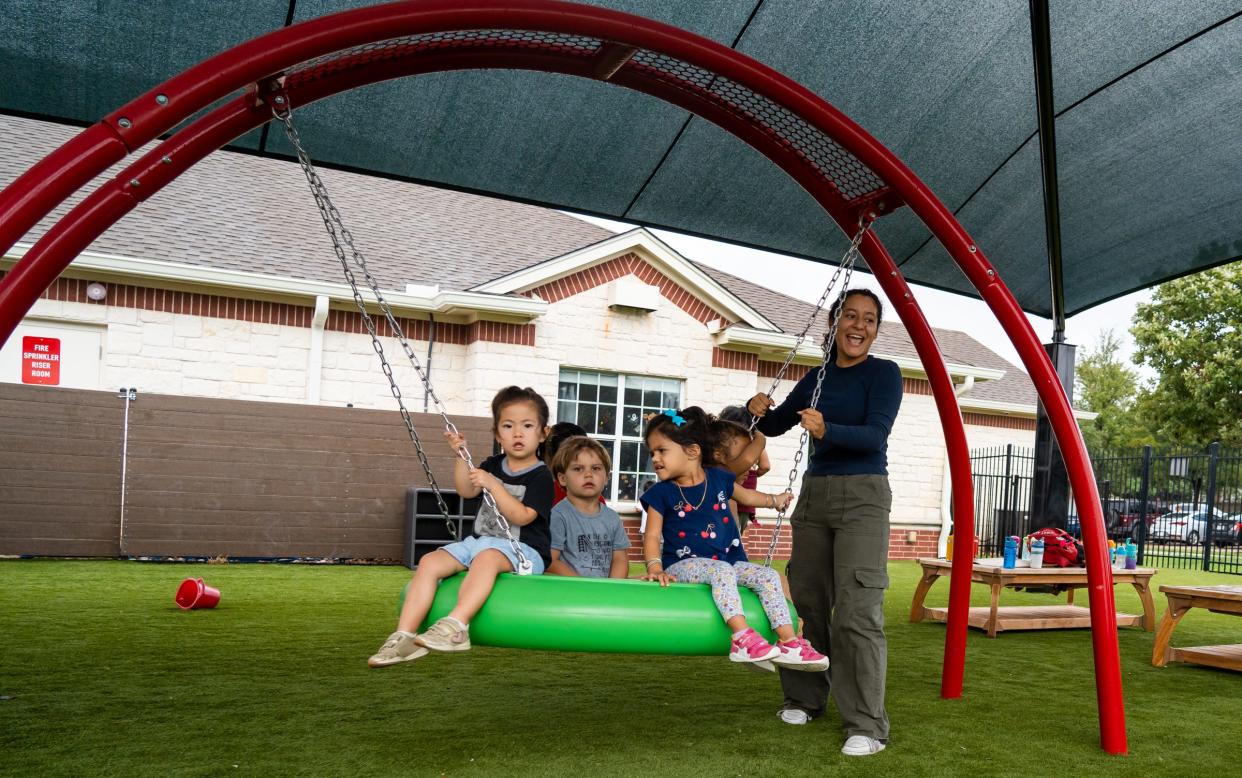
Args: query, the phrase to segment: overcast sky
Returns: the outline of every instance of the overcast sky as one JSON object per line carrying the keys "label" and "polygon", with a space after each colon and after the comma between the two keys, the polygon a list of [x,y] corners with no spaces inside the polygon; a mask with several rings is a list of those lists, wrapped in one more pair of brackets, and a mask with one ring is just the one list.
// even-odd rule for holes
{"label": "overcast sky", "polygon": [[[812,304],[819,298],[836,267],[773,253],[738,247],[733,245],[659,230],[651,230],[662,240],[686,257]],[[1017,354],[987,306],[980,300],[911,284],[915,295],[933,327],[965,331],[1022,370]],[[1068,341],[1078,346],[1079,356],[1095,346],[1100,333],[1111,328],[1122,341],[1122,357],[1128,364],[1134,345],[1128,331],[1135,304],[1150,300],[1151,292],[1144,290],[1095,307],[1068,319],[1065,327]],[[1051,339],[1051,320],[1028,315],[1034,329],[1044,343]],[[626,231],[634,226],[620,222],[570,214],[615,231]],[[867,286],[887,300],[871,274],[858,273],[850,286]]]}

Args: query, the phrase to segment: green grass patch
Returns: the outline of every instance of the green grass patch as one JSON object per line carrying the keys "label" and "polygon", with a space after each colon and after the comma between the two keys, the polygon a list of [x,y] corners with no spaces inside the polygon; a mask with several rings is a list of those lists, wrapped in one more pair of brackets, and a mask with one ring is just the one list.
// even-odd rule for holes
{"label": "green grass patch", "polygon": [[[1236,775],[1242,675],[1188,666],[1150,667],[1153,635],[1131,627],[1120,631],[1131,755],[1111,758],[1099,750],[1089,632],[1002,633],[995,641],[970,631],[964,699],[938,699],[944,626],[909,623],[907,615],[919,568],[912,562],[891,562],[892,586],[888,599],[890,749],[872,758],[840,757],[841,733],[833,714],[804,727],[785,726],[774,715],[782,700],[775,676],[740,670],[721,658],[564,654],[479,648],[462,655],[432,656],[408,665],[370,671],[364,662],[393,628],[396,598],[409,573],[402,568],[282,565],[187,565],[97,561],[0,561],[0,771],[18,775],[538,775],[607,776],[673,774],[715,776],[878,775],[1028,775],[1064,767],[1078,774],[1157,775]],[[1173,641],[1178,645],[1242,642],[1242,620],[1196,610],[1185,618]],[[177,583],[194,575],[223,591],[218,610],[184,612],[172,602]],[[1239,583],[1236,577],[1170,569],[1155,576],[1153,584]],[[1049,595],[1005,592],[1003,604],[1049,604]],[[1129,587],[1117,587],[1119,608],[1141,613],[1138,598]],[[929,605],[947,601],[947,579],[931,590]],[[976,604],[986,604],[985,590],[976,586]]]}

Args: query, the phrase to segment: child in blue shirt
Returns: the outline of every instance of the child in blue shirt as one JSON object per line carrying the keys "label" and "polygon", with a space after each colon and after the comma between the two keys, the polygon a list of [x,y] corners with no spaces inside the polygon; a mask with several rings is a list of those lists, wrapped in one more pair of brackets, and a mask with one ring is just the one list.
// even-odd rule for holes
{"label": "child in blue shirt", "polygon": [[[709,583],[718,609],[733,633],[730,661],[748,663],[767,661],[795,670],[822,671],[828,667],[828,659],[795,633],[778,572],[770,568],[748,562],[736,521],[729,508],[730,497],[740,505],[785,509],[791,500],[791,494],[766,494],[735,485],[735,474],[716,466],[716,453],[720,448],[714,420],[696,406],[677,411],[669,409],[651,418],[643,434],[658,481],[639,498],[647,514],[643,547],[647,573],[644,578],[666,585],[672,581]],[[739,585],[755,591],[778,638],[777,646],[771,645],[748,625],[741,606]]]}

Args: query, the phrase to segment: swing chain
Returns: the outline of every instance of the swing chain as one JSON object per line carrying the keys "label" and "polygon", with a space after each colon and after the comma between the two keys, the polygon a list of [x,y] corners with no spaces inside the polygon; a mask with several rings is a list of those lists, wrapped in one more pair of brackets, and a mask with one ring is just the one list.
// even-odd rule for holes
{"label": "swing chain", "polygon": [[[362,254],[332,201],[323,181],[301,142],[300,136],[292,120],[287,98],[284,104],[273,107],[273,116],[280,121],[306,178],[337,257],[352,291],[354,299],[399,409],[402,419],[452,537],[458,539],[456,524],[452,521],[422,445],[378,335],[377,327],[367,307],[344,249],[348,246],[350,258],[363,275],[392,332],[408,358],[426,393],[433,400],[447,431],[459,436],[459,430],[448,417],[446,409],[434,390],[391,307],[381,293],[378,282],[371,273]],[[531,574],[534,565],[525,556],[511,531],[509,523],[500,511],[492,495],[483,488],[483,500],[495,514],[518,560],[517,572],[521,575]],[[456,448],[457,454],[472,470],[475,466],[468,448],[464,444]]]}
{"label": "swing chain", "polygon": [[[785,372],[837,282],[838,277],[843,274],[842,285],[837,295],[837,302],[843,300],[852,276],[862,240],[873,221],[863,215],[859,221],[859,227],[851,242],[850,246],[824,292],[821,296],[811,317],[779,371],[767,395],[770,400]],[[815,383],[809,407],[814,408],[818,405],[827,368],[832,345],[839,327],[843,306],[837,305],[822,345],[823,357],[817,371]],[[789,474],[786,492],[792,493],[800,465],[808,448],[810,435],[809,430],[804,427],[800,436],[798,446]],[[785,516],[785,509],[779,509],[765,558],[765,568],[771,565]],[[758,416],[752,418],[752,430],[758,422]]]}
{"label": "swing chain", "polygon": [[[847,263],[852,267],[859,254],[859,247],[866,233],[870,228],[873,220],[865,216],[860,216],[858,228],[845,254],[815,305],[814,309],[802,331],[797,336],[795,342],[778,370],[766,395],[771,400],[785,374],[796,357],[797,353],[826,303]],[[752,431],[758,422],[758,416],[753,416],[750,427]],[[843,287],[848,288],[850,274],[846,273]]]}

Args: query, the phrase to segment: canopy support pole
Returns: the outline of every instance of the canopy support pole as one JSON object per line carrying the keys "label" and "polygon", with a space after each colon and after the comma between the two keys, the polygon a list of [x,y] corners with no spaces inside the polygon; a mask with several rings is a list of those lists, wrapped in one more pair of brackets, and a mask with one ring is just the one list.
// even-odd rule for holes
{"label": "canopy support pole", "polygon": [[[1045,347],[1066,393],[1072,401],[1074,381],[1074,347],[1066,342],[1063,267],[1056,150],[1055,115],[1049,10],[1048,0],[1030,0],[1029,5],[1044,205],[1053,327],[1052,342]],[[1028,530],[1033,530],[1051,526],[1065,528],[1068,522],[1070,493],[1065,464],[1043,405],[1037,405],[1034,463]]]}

